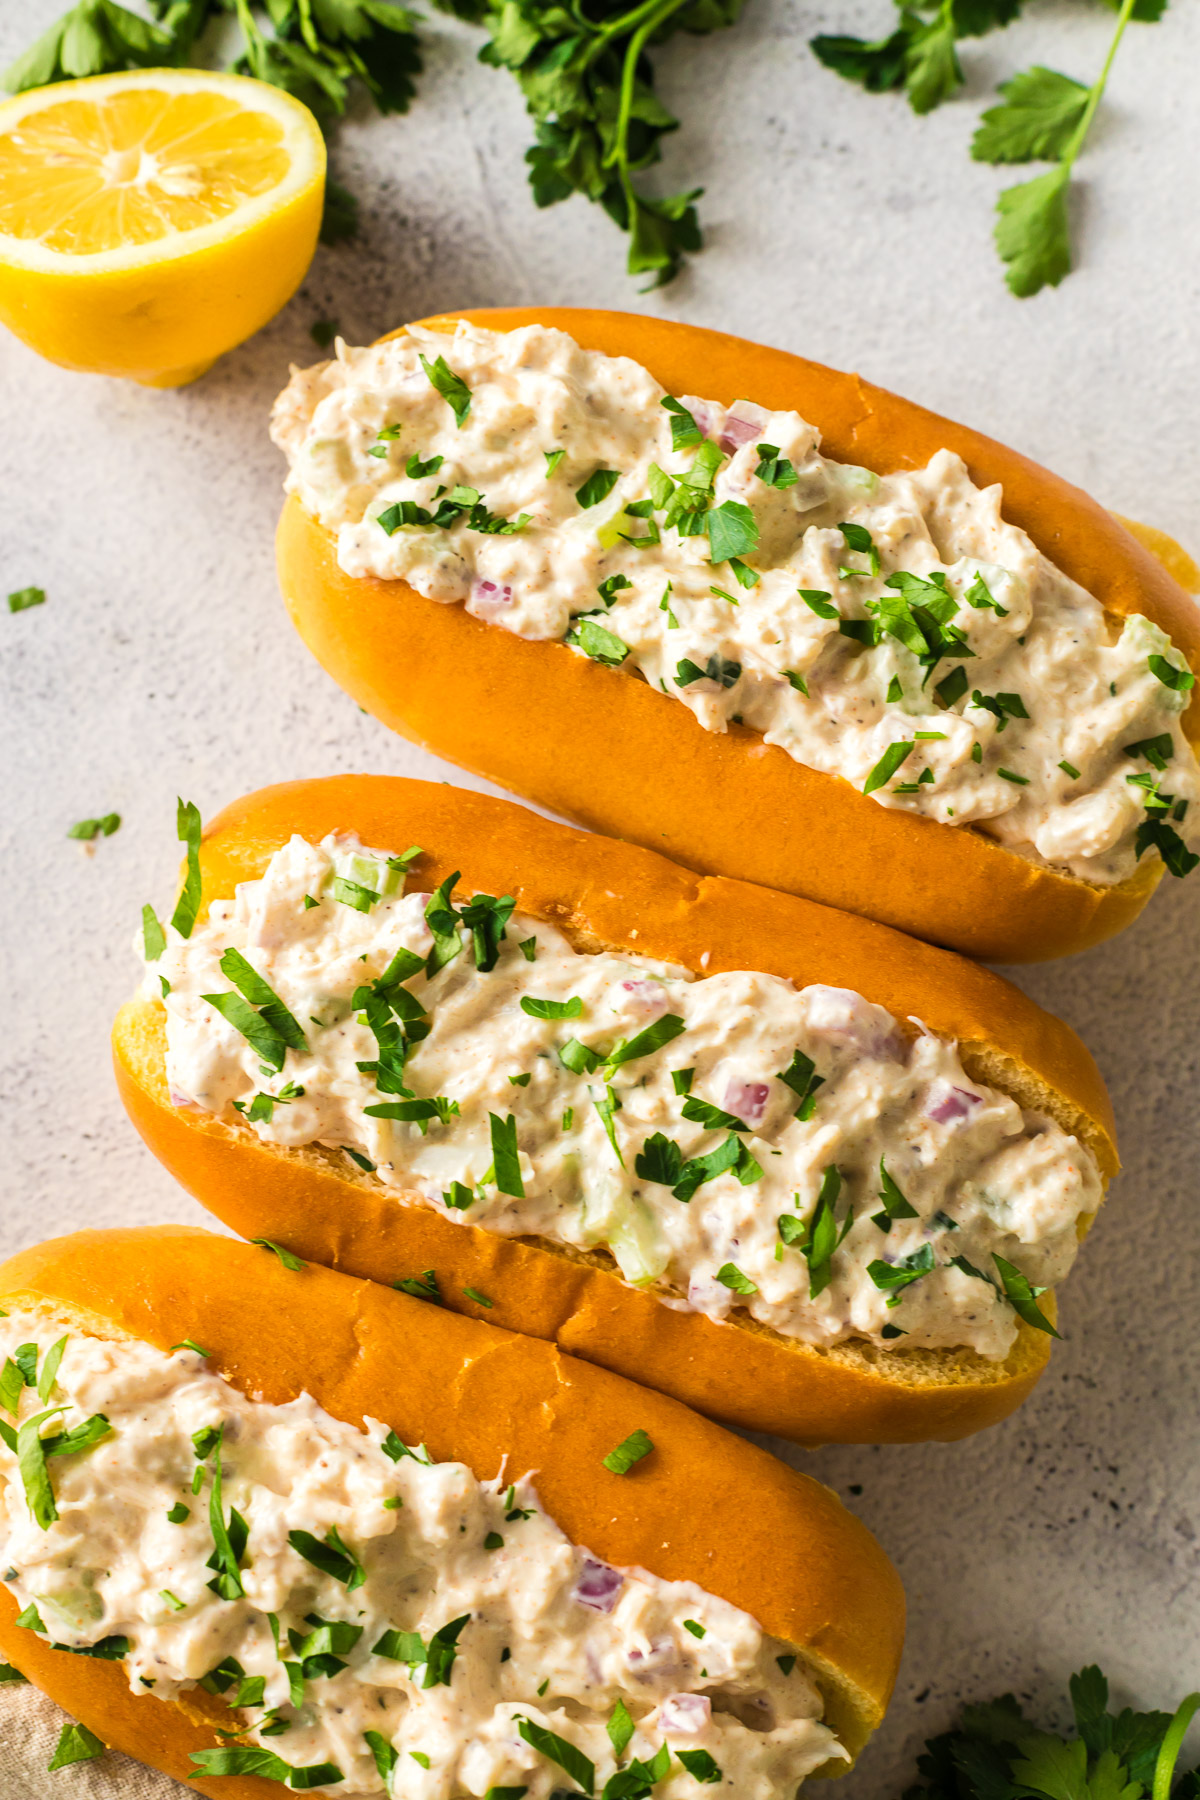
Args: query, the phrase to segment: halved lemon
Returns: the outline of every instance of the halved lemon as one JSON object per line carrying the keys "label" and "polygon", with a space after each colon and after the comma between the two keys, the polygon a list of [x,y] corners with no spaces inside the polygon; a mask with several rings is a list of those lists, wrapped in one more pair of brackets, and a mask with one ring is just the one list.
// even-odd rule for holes
{"label": "halved lemon", "polygon": [[207,70],[162,69],[99,76],[35,89],[0,104],[0,319],[40,354],[67,367],[123,376],[154,386],[176,386],[201,374],[216,357],[253,334],[286,303],[303,278],[314,252],[323,204],[326,148],[312,112],[283,91],[247,78]]}

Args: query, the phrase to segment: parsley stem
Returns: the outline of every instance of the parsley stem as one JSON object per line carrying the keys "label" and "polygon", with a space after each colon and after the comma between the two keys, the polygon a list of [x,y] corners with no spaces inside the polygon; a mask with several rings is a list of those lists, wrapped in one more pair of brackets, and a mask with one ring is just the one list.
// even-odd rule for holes
{"label": "parsley stem", "polygon": [[1070,172],[1082,148],[1105,90],[1113,62],[1137,0],[1123,0],[1113,37],[1099,77],[1091,89],[1082,117],[1060,160],[1061,165]]}
{"label": "parsley stem", "polygon": [[[1172,1778],[1184,1738],[1193,1716],[1200,1707],[1200,1693],[1192,1693],[1182,1701],[1165,1733],[1155,1767],[1151,1800],[1169,1800]],[[1123,12],[1122,26],[1133,4],[1133,0],[1127,0]]]}

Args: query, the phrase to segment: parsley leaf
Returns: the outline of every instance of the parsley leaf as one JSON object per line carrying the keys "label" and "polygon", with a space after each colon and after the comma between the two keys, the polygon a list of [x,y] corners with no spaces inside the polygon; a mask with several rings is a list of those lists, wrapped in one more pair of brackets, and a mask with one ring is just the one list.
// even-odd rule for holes
{"label": "parsley leaf", "polygon": [[653,1442],[645,1431],[637,1428],[613,1450],[601,1459],[604,1467],[614,1474],[625,1475],[638,1462],[650,1454],[654,1447]]}
{"label": "parsley leaf", "polygon": [[186,870],[184,882],[170,922],[183,938],[189,938],[194,927],[202,896],[202,882],[199,861],[199,850],[202,833],[202,823],[198,808],[192,803],[177,799],[177,837],[186,847]]}
{"label": "parsley leaf", "polygon": [[1036,160],[1058,160],[1065,154],[1087,106],[1090,90],[1083,84],[1038,64],[999,85],[1005,104],[986,110],[971,145],[972,158],[987,163],[1020,163]]}
{"label": "parsley leaf", "polygon": [[461,428],[469,412],[471,404],[471,391],[464,381],[449,366],[440,354],[431,365],[421,353],[419,359],[422,367],[431,384],[452,409],[457,428]]}

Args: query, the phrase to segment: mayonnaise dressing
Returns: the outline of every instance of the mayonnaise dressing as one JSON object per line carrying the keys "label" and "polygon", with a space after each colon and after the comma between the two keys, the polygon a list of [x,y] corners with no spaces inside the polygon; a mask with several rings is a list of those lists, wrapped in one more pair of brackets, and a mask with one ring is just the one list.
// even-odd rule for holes
{"label": "mayonnaise dressing", "polygon": [[[516,1786],[537,1800],[572,1784],[553,1760],[520,1736],[520,1719],[555,1734],[594,1763],[598,1792],[617,1765],[607,1726],[620,1701],[634,1726],[622,1763],[667,1749],[668,1773],[654,1784],[654,1800],[694,1800],[698,1784],[685,1759],[720,1770],[712,1785],[740,1800],[789,1800],[798,1782],[842,1748],[821,1718],[822,1699],[786,1645],[768,1637],[747,1613],[689,1583],[666,1582],[640,1568],[613,1569],[571,1542],[541,1507],[531,1482],[481,1484],[466,1466],[415,1458],[376,1420],[360,1429],[331,1417],[307,1395],[280,1406],[252,1400],[219,1378],[192,1348],[165,1354],[140,1341],[104,1342],[38,1312],[0,1317],[5,1415],[14,1427],[44,1410],[35,1388],[21,1386],[16,1354],[40,1376],[52,1345],[67,1336],[42,1433],[69,1431],[100,1414],[111,1429],[91,1450],[45,1458],[57,1520],[37,1522],[13,1452],[0,1443],[0,1551],[4,1583],[22,1608],[21,1624],[59,1644],[119,1659],[133,1691],[170,1699],[200,1681],[240,1710],[247,1740],[295,1768],[334,1765],[315,1791],[444,1800]],[[230,1539],[236,1566],[213,1575],[216,1516]]]}
{"label": "mayonnaise dressing", "polygon": [[[617,952],[578,953],[555,927],[513,916],[493,943],[495,967],[481,970],[471,936],[424,893],[403,894],[401,872],[348,837],[311,844],[296,836],[230,901],[218,901],[186,942],[171,928],[165,953],[147,969],[147,997],[166,996],[168,1080],[174,1104],[245,1122],[269,1144],[338,1146],[406,1203],[428,1205],[457,1223],[611,1253],[626,1279],[719,1320],[738,1307],[784,1335],[822,1346],[852,1338],[1007,1354],[1018,1327],[996,1254],[1039,1288],[1059,1282],[1076,1254],[1079,1221],[1100,1205],[1101,1184],[1092,1154],[1058,1125],[966,1076],[955,1045],[922,1030],[915,1036],[857,993],[745,971],[698,978],[681,968]],[[253,993],[257,974],[294,1017],[293,1048],[277,1042],[273,1068],[224,1012],[238,980]],[[435,944],[431,918],[451,959],[429,978],[423,968]],[[396,955],[409,975],[381,981]]]}
{"label": "mayonnaise dressing", "polygon": [[[820,455],[818,433],[797,415],[741,400],[730,407],[687,397],[667,411],[661,386],[636,362],[582,350],[565,333],[536,326],[501,334],[461,324],[452,336],[419,328],[374,349],[339,347],[337,361],[297,372],[275,405],[273,436],[290,461],[287,488],[336,536],[339,565],[350,575],[405,579],[420,592],[527,638],[568,640],[578,653],[636,670],[716,732],[741,721],[806,765],[844,778],[885,806],[980,829],[1022,855],[1101,885],[1129,878],[1142,854],[1164,852],[1175,873],[1190,867],[1183,840],[1196,838],[1200,768],[1179,723],[1191,686],[1183,659],[1157,625],[1138,614],[1117,633],[1094,598],[1055,567],[1002,513],[1001,487],[975,488],[960,457],[940,450],[925,469],[878,476]],[[691,482],[697,505],[672,521]]]}

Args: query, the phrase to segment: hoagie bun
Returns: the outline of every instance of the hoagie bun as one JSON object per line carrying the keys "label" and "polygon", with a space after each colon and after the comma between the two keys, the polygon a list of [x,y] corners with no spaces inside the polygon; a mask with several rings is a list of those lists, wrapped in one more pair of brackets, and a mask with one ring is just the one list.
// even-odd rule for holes
{"label": "hoagie bun", "polygon": [[[371,1575],[395,1534],[421,1529],[428,1492],[440,1485],[471,1521],[475,1484],[533,1479],[504,1530],[512,1549],[526,1528],[585,1547],[616,1586],[641,1579],[664,1606],[676,1592],[714,1624],[746,1633],[736,1607],[771,1639],[782,1639],[822,1698],[825,1721],[853,1757],[884,1713],[903,1638],[903,1596],[894,1570],[864,1527],[826,1489],[670,1401],[540,1343],[314,1266],[290,1269],[268,1252],[192,1229],[166,1227],[76,1234],[23,1251],[0,1268],[0,1305],[39,1341],[45,1371],[50,1337],[67,1341],[43,1386],[60,1396],[68,1429],[84,1405],[112,1427],[96,1447],[46,1463],[63,1526],[27,1522],[14,1460],[3,1456],[11,1566],[0,1591],[0,1652],[103,1740],[221,1800],[267,1800],[280,1786],[257,1776],[198,1774],[221,1742],[243,1742],[261,1698],[240,1700],[240,1713],[195,1685],[168,1700],[130,1685],[157,1607],[97,1572],[88,1620],[73,1623],[61,1572],[85,1561],[109,1485],[121,1479],[127,1504],[118,1533],[140,1518],[146,1571],[162,1566],[161,1532],[205,1536],[204,1512],[248,1511],[248,1538],[223,1567],[236,1584],[212,1601],[179,1561],[172,1607],[196,1619],[191,1642],[204,1665],[203,1622],[213,1643],[234,1642],[247,1664],[266,1629],[261,1589],[281,1566],[309,1600],[283,1595],[272,1627],[281,1642],[293,1607],[316,1603],[337,1617],[370,1617]],[[312,1577],[313,1539],[294,1556],[274,1540],[297,1518],[318,1451],[325,1489],[337,1495],[339,1457],[360,1462],[331,1537],[367,1583]],[[170,1478],[177,1433],[215,1405],[223,1426],[194,1434],[197,1479],[171,1514],[197,1511],[197,1520],[155,1528],[144,1510]],[[610,1473],[602,1459],[637,1430],[654,1446],[625,1476]],[[264,1734],[290,1767],[304,1727],[285,1705],[282,1732]],[[480,1656],[491,1604],[478,1602],[475,1645],[459,1623],[458,1657]],[[293,1419],[315,1448],[290,1468],[279,1458]],[[381,1515],[362,1484],[379,1480],[409,1498]],[[327,1657],[303,1677],[320,1709],[324,1681],[345,1663]],[[425,1445],[432,1463],[465,1463],[466,1471],[427,1471],[399,1445]],[[110,1661],[87,1653],[106,1627],[131,1621],[129,1638],[103,1637]],[[163,1633],[157,1686],[170,1681],[174,1640]],[[453,1653],[433,1691],[454,1698]],[[138,1455],[132,1433],[153,1429],[154,1455]],[[533,1692],[511,1695],[531,1714],[543,1703]],[[396,1446],[383,1461],[376,1448],[384,1425]],[[403,1586],[385,1600],[401,1624]],[[93,1516],[81,1507],[93,1465]],[[16,1404],[23,1421],[39,1403],[33,1394]],[[76,1645],[50,1647],[60,1628]],[[333,1792],[368,1791],[332,1780]],[[243,1456],[256,1485],[239,1477]]]}
{"label": "hoagie bun", "polygon": [[[203,1204],[244,1237],[278,1240],[303,1257],[388,1283],[432,1272],[445,1305],[486,1316],[658,1387],[721,1419],[807,1442],[958,1438],[1006,1416],[1028,1393],[1044,1367],[1050,1337],[977,1288],[1009,1331],[1007,1354],[982,1354],[943,1334],[939,1349],[903,1346],[920,1288],[875,1316],[902,1322],[883,1339],[842,1331],[836,1340],[801,1342],[754,1317],[744,1284],[720,1317],[705,1315],[704,1298],[666,1278],[637,1286],[602,1240],[589,1249],[553,1233],[470,1224],[472,1203],[484,1217],[483,1189],[463,1188],[455,1212],[421,1198],[429,1183],[385,1178],[330,1142],[266,1143],[242,1112],[170,1092],[158,967],[173,968],[172,1008],[181,1004],[187,945],[174,964],[151,963],[147,993],[122,1009],[113,1032],[117,1081],[130,1116],[156,1155]],[[755,971],[752,1012],[803,1003],[805,994],[857,1008],[891,1045],[888,1064],[850,1059],[850,1080],[901,1079],[915,1059],[957,1042],[963,1078],[1045,1120],[1047,1135],[1029,1145],[1074,1144],[1095,1185],[1080,1231],[1117,1163],[1109,1101],[1094,1063],[1072,1032],[998,977],[955,956],[805,900],[717,877],[700,878],[646,851],[555,825],[521,808],[460,789],[383,777],[343,777],[272,787],[229,806],[209,827],[200,849],[203,903],[193,947],[207,936],[215,901],[223,921],[240,883],[247,904],[276,856],[343,832],[380,851],[421,845],[408,878],[418,919],[431,891],[461,870],[458,893],[512,896],[518,918],[549,922],[565,941],[569,984],[586,980],[590,958],[618,953],[696,974],[696,983],[669,987],[675,1007],[723,972]],[[798,1135],[790,1084],[761,1083],[760,1107],[782,1105],[779,1131],[766,1120],[763,1138],[720,1113],[757,1155],[762,1185],[728,1182],[729,1203],[763,1211],[774,1157]],[[346,930],[384,915],[310,897],[263,921],[260,944],[279,937],[289,918]],[[416,1148],[452,1145],[469,1123],[463,1080],[480,1060],[470,1033],[452,1055],[444,1091],[461,1097],[464,1115],[411,1136]],[[465,951],[447,971],[477,985],[545,966],[523,960],[509,937],[496,973],[472,977]],[[697,1220],[717,1184],[695,1190],[686,1208],[657,1187],[650,1198],[668,1222]],[[564,1076],[556,1050],[537,1050],[537,1112],[553,1113],[553,1083]],[[603,1043],[581,1002],[557,1011],[579,1024],[536,1026],[560,1046],[569,1030]],[[628,1117],[640,1090],[626,1085],[616,1126],[629,1176],[639,1147]],[[766,1270],[790,1271],[805,1293],[798,1221]],[[868,1254],[896,1260],[890,1221],[856,1228]],[[826,1130],[838,1113],[836,1068],[816,1052],[831,1082],[812,1116]],[[873,1163],[860,1191],[841,1151],[852,1209],[876,1205]],[[585,1176],[610,1154],[594,1123]],[[681,1063],[699,1040],[699,1023],[667,1049]],[[885,1267],[859,1287],[883,1306]],[[521,1092],[502,1076],[498,1104],[521,1108]],[[938,1225],[913,1224],[914,1243],[955,1222],[940,1215]],[[973,1106],[970,1096],[928,1109],[937,1117]],[[938,1265],[969,1238],[939,1237]],[[279,1119],[298,1118],[299,1099],[279,1103]],[[692,1096],[711,1090],[701,1067]],[[636,1063],[647,1080],[659,1057]]]}
{"label": "hoagie bun", "polygon": [[[295,625],[321,663],[358,702],[407,737],[593,829],[641,843],[690,867],[801,894],[991,961],[1043,960],[1085,948],[1126,927],[1143,907],[1163,869],[1156,853],[1143,854],[1126,877],[1106,885],[1018,852],[975,828],[880,805],[843,776],[815,768],[736,720],[720,730],[703,729],[674,695],[620,669],[572,652],[564,642],[503,628],[463,606],[425,597],[406,582],[343,572],[334,534],[292,497],[285,507],[278,535],[279,580]],[[713,331],[657,319],[582,310],[537,308],[473,311],[424,322],[449,333],[460,318],[501,333],[536,324],[565,330],[583,349],[634,359],[673,395],[698,394],[727,405],[742,397],[771,409],[791,409],[818,428],[825,455],[876,473],[918,469],[943,449],[962,457],[977,488],[1003,484],[1003,520],[1022,529],[1059,571],[1102,603],[1113,637],[1134,613],[1166,633],[1190,664],[1200,667],[1200,615],[1165,567],[1094,501],[1017,453],[849,375]],[[910,722],[962,733],[962,715],[943,714]],[[1193,744],[1200,733],[1200,711],[1193,698],[1185,723]],[[1113,785],[1128,798],[1124,775],[1141,764],[1120,762]],[[1026,688],[1025,703],[1034,718],[1046,696]]]}

